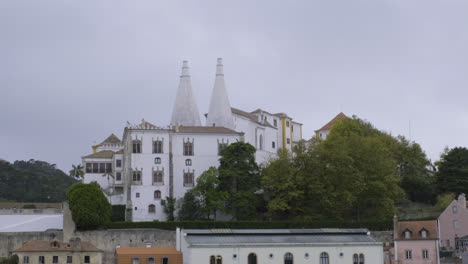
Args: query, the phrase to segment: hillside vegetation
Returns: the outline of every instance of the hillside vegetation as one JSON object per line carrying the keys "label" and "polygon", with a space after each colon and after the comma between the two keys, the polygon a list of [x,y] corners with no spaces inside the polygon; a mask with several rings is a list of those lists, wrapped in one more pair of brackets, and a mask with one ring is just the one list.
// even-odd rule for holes
{"label": "hillside vegetation", "polygon": [[0,159],[0,201],[29,202],[63,202],[66,198],[66,190],[77,181],[60,170],[55,167],[55,164],[46,163],[48,162],[32,160],[26,161],[15,161],[13,164]]}

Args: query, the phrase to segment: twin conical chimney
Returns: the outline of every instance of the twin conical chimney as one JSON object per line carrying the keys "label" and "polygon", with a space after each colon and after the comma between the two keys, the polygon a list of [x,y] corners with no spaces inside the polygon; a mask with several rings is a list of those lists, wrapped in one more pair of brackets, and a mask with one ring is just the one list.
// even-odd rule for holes
{"label": "twin conical chimney", "polygon": [[215,81],[210,103],[209,110],[206,123],[206,126],[226,127],[234,130],[234,122],[230,105],[225,85],[223,67],[222,59],[218,57]]}
{"label": "twin conical chimney", "polygon": [[201,126],[201,122],[197,105],[193,95],[191,84],[191,80],[189,72],[188,62],[183,60],[182,72],[180,77],[180,81],[172,114],[171,123],[172,126],[180,125],[185,126]]}

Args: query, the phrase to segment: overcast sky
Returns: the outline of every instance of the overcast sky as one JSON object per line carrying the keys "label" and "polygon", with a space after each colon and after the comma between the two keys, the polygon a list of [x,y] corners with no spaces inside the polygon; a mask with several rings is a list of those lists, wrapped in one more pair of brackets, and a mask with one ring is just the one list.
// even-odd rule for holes
{"label": "overcast sky", "polygon": [[72,164],[79,164],[82,156],[91,153],[91,145],[99,143],[113,132],[121,138],[126,121],[139,122],[142,118],[160,126],[168,125],[179,79],[182,60],[188,60],[191,70],[193,90],[201,113],[207,112],[215,75],[216,57],[224,58],[226,85],[232,106],[248,111],[260,108],[272,112],[284,112],[303,124],[303,134],[306,138],[341,111],[370,121],[378,128],[396,135],[403,134],[420,144],[432,160],[437,160],[444,147],[468,146],[468,0],[415,0],[227,1],[213,1],[31,0],[0,0],[0,157],[9,161],[35,159],[57,164],[59,168],[68,171]]}

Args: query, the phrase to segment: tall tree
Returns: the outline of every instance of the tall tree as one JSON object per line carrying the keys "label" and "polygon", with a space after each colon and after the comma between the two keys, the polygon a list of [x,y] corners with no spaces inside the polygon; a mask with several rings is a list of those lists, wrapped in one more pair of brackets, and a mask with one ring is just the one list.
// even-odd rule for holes
{"label": "tall tree", "polygon": [[220,190],[227,193],[227,197],[225,211],[238,220],[242,220],[255,219],[257,212],[257,208],[261,201],[259,195],[255,194],[260,190],[260,183],[259,168],[255,161],[255,148],[250,144],[242,142],[236,142],[224,148],[221,154],[219,170]]}
{"label": "tall tree", "polygon": [[109,222],[110,220],[112,211],[111,206],[100,187],[95,181],[89,184],[77,183],[70,187],[67,192],[67,196],[70,207],[72,213],[72,217],[78,229],[93,229]]}
{"label": "tall tree", "polygon": [[204,172],[198,177],[196,185],[193,190],[200,204],[201,213],[209,219],[212,215],[216,221],[216,212],[222,210],[224,207],[224,201],[228,196],[227,192],[219,190],[220,181],[218,177],[218,171],[215,167],[211,167],[206,171]]}
{"label": "tall tree", "polygon": [[441,155],[441,159],[436,164],[438,169],[437,174],[437,184],[439,193],[453,192],[457,194],[462,193],[468,193],[468,149],[463,147],[456,147],[452,149],[448,149]]}

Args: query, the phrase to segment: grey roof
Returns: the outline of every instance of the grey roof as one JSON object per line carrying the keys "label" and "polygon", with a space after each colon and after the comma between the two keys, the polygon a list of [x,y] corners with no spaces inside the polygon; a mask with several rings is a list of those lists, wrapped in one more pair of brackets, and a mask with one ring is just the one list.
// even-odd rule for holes
{"label": "grey roof", "polygon": [[183,232],[187,234],[186,239],[189,244],[195,245],[210,244],[216,245],[225,244],[223,245],[240,244],[297,244],[320,243],[332,244],[353,243],[382,244],[375,240],[372,236],[368,235],[368,229],[335,229],[280,229],[276,230],[268,229],[260,230],[256,229],[244,230],[218,229],[206,230],[184,230]]}
{"label": "grey roof", "polygon": [[255,111],[251,113],[232,107],[231,106],[231,110],[233,114],[240,116],[242,116],[249,119],[253,122],[259,124],[263,126],[266,126],[277,129],[277,128],[273,126],[268,122],[263,122],[263,123],[258,121],[258,117],[254,114],[253,114]]}
{"label": "grey roof", "polygon": [[82,158],[94,158],[101,159],[99,158],[105,159],[109,159],[113,157],[114,153],[113,151],[109,150],[104,150],[102,151],[85,156]]}

